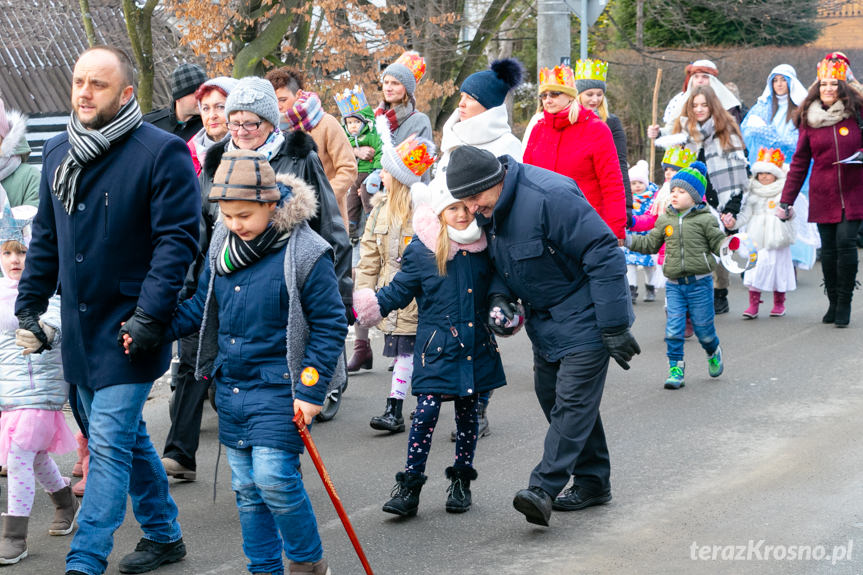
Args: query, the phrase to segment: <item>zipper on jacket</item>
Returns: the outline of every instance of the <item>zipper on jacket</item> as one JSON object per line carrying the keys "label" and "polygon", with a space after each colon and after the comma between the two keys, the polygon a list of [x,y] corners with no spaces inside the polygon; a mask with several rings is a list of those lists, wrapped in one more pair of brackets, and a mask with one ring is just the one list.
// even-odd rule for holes
{"label": "zipper on jacket", "polygon": [[685,272],[685,254],[683,236],[683,221],[684,215],[679,215],[679,233],[680,237],[679,240],[680,244],[681,264],[681,273],[684,274],[680,277],[685,277],[684,270]]}
{"label": "zipper on jacket", "polygon": [[426,352],[428,348],[436,334],[437,330],[435,329],[425,344],[421,355],[421,360],[422,366],[425,366],[425,360]]}
{"label": "zipper on jacket", "polygon": [[105,195],[105,204],[104,221],[104,225],[103,234],[105,238],[107,238],[108,232],[108,210],[109,200],[108,193],[106,190]]}
{"label": "zipper on jacket", "polygon": [[[841,207],[844,213],[845,208],[844,201],[844,197],[842,191],[842,185],[841,174],[842,164],[836,163],[837,169],[838,189],[840,197],[840,201]],[[838,139],[836,133],[836,127],[835,124],[832,128],[837,160],[837,161],[842,160],[839,153]]]}
{"label": "zipper on jacket", "polygon": [[462,349],[466,347],[459,336],[459,332],[453,324],[449,315],[447,315],[446,318],[449,324],[450,328],[449,328],[452,335],[457,341]]}

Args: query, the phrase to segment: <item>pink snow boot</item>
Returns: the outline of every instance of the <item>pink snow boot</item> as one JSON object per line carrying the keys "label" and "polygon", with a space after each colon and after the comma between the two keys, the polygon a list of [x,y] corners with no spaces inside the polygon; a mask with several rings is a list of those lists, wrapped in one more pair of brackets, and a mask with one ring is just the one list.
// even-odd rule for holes
{"label": "pink snow boot", "polygon": [[770,317],[779,317],[784,316],[786,312],[785,305],[785,292],[774,292],[774,303],[773,307],[770,312]]}
{"label": "pink snow boot", "polygon": [[758,317],[759,304],[762,303],[760,299],[760,292],[756,290],[749,290],[749,306],[742,314],[744,318],[749,319],[754,319]]}

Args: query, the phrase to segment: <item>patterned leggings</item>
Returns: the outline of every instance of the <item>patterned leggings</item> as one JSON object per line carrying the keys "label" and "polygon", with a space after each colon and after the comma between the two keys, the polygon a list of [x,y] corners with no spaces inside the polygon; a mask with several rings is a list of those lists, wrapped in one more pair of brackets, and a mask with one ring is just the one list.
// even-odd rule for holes
{"label": "patterned leggings", "polygon": [[[406,468],[406,473],[422,474],[425,470],[435,428],[437,424],[441,406],[445,396],[441,394],[426,394],[419,396],[409,438]],[[478,402],[478,393],[468,396],[454,398],[456,426],[455,467],[472,467],[477,440],[478,422],[477,406]]]}
{"label": "patterned leggings", "polygon": [[61,475],[55,463],[45,451],[35,452],[22,449],[12,441],[7,459],[8,481],[8,497],[7,514],[12,516],[29,517],[31,512],[35,494],[35,477],[48,493],[54,493],[69,485]]}

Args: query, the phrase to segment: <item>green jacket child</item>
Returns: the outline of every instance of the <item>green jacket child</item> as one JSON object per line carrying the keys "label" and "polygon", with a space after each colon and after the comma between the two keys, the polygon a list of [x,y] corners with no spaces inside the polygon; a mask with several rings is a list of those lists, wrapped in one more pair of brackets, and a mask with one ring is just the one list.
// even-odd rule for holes
{"label": "green jacket child", "polygon": [[359,173],[370,173],[381,168],[381,161],[383,142],[375,130],[374,119],[374,113],[370,105],[342,117],[345,131],[351,144],[356,149],[370,146],[374,151],[372,159],[363,159],[363,155],[357,155]]}

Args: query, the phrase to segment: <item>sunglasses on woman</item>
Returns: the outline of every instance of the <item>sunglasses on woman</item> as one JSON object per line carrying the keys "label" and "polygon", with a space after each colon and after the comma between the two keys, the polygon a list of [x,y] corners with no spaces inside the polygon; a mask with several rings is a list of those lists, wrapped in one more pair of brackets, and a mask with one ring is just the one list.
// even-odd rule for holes
{"label": "sunglasses on woman", "polygon": [[548,91],[550,92],[544,92],[540,94],[539,95],[539,100],[543,100],[550,97],[555,98],[559,97],[562,93],[563,92],[552,91]]}

